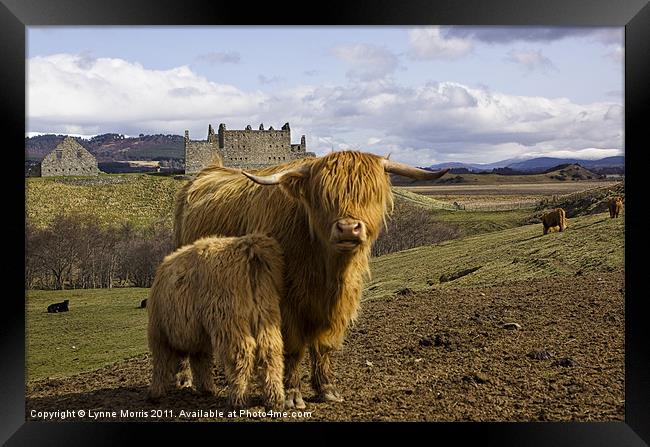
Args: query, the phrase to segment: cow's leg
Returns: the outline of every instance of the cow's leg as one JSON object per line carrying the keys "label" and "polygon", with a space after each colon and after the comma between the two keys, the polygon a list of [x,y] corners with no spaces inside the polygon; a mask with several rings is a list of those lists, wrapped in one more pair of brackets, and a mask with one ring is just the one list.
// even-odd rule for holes
{"label": "cow's leg", "polygon": [[300,391],[300,379],[299,366],[304,356],[305,349],[304,345],[295,345],[287,343],[285,339],[285,355],[284,359],[285,379],[285,408],[292,408],[303,409],[306,407]]}
{"label": "cow's leg", "polygon": [[316,342],[310,347],[311,367],[311,383],[314,390],[319,396],[321,400],[332,402],[342,402],[343,399],[333,384],[333,374],[331,370],[331,359],[330,357],[335,348]]}
{"label": "cow's leg", "polygon": [[192,374],[190,366],[189,357],[185,356],[180,358],[177,366],[176,367],[176,386],[179,388],[191,388],[193,382],[192,378]]}
{"label": "cow's leg", "polygon": [[198,392],[210,395],[216,395],[217,392],[212,372],[212,352],[202,352],[189,355],[189,359],[191,367],[192,375],[194,379],[194,383]]}

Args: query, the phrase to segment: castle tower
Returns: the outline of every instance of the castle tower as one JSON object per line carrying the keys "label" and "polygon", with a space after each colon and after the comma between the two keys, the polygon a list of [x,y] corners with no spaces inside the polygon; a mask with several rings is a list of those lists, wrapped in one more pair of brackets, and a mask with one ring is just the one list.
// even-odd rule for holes
{"label": "castle tower", "polygon": [[225,140],[226,125],[224,123],[220,123],[218,129],[218,145],[220,149],[224,149],[225,144],[224,138]]}

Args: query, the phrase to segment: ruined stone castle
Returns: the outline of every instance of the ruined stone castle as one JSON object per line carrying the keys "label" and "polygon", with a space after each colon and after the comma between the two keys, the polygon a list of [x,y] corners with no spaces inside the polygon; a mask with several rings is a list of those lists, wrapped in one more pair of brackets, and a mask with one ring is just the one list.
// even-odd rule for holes
{"label": "ruined stone castle", "polygon": [[254,169],[266,167],[301,158],[315,156],[313,152],[306,152],[305,135],[302,136],[300,144],[291,144],[291,139],[289,123],[285,124],[280,130],[275,130],[271,126],[266,131],[261,123],[258,130],[253,130],[250,125],[244,130],[227,130],[224,123],[219,125],[216,135],[211,125],[208,126],[207,141],[196,141],[190,140],[189,131],[185,130],[184,146],[185,150],[185,173],[196,173],[211,163],[217,154],[221,157],[225,166],[247,169]]}
{"label": "ruined stone castle", "polygon": [[95,176],[99,174],[98,164],[96,158],[87,150],[73,138],[68,136],[49,153],[44,157],[41,163],[41,177],[58,176]]}

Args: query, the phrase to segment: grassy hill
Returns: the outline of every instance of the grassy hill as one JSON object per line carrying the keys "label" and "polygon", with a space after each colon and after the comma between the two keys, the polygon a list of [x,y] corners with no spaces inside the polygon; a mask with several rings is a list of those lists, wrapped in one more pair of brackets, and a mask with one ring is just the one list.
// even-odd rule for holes
{"label": "grassy hill", "polygon": [[122,175],[101,175],[95,178],[82,177],[26,178],[27,218],[38,227],[47,226],[58,213],[68,214],[77,212],[93,214],[100,223],[115,225],[126,222],[130,222],[139,227],[144,227],[158,221],[172,224],[173,206],[175,193],[185,182],[170,177],[141,174],[126,174]]}
{"label": "grassy hill", "polygon": [[[531,278],[582,275],[587,273],[616,271],[624,268],[624,218],[610,219],[607,212],[570,219],[567,231],[543,236],[541,225],[527,225],[468,237],[394,253],[373,259],[371,264],[372,278],[364,292],[363,301],[379,299],[397,294],[409,294],[408,290],[443,289],[470,286],[484,286]],[[27,368],[28,380],[46,377],[64,376],[86,370],[91,370],[147,351],[146,336],[146,311],[136,308],[148,289],[113,289],[102,290],[29,291],[27,297]],[[70,299],[70,313],[48,314],[44,311],[49,303]],[[465,216],[474,213],[461,213]]]}
{"label": "grassy hill", "polygon": [[610,219],[607,212],[570,219],[567,231],[542,235],[542,224],[527,225],[444,242],[433,246],[425,246],[390,254],[374,259],[372,265],[373,280],[369,282],[364,294],[364,300],[370,300],[407,292],[402,289],[421,290],[433,287],[438,288],[491,285],[512,281],[560,275],[577,275],[589,272],[606,272],[622,269],[624,265],[624,218]]}

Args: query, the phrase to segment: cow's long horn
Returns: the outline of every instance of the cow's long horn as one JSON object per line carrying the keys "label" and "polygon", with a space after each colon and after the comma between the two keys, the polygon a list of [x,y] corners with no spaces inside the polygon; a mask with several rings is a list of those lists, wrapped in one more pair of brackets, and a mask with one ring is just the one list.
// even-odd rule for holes
{"label": "cow's long horn", "polygon": [[449,171],[449,168],[444,169],[437,171],[430,171],[413,167],[405,164],[385,159],[383,161],[385,172],[391,173],[412,178],[419,180],[431,180],[439,178]]}
{"label": "cow's long horn", "polygon": [[260,176],[249,173],[245,171],[242,171],[243,176],[244,175],[256,183],[264,185],[276,185],[280,183],[283,177],[288,176],[303,176],[309,173],[310,165],[301,165],[301,166],[281,171],[272,175]]}

